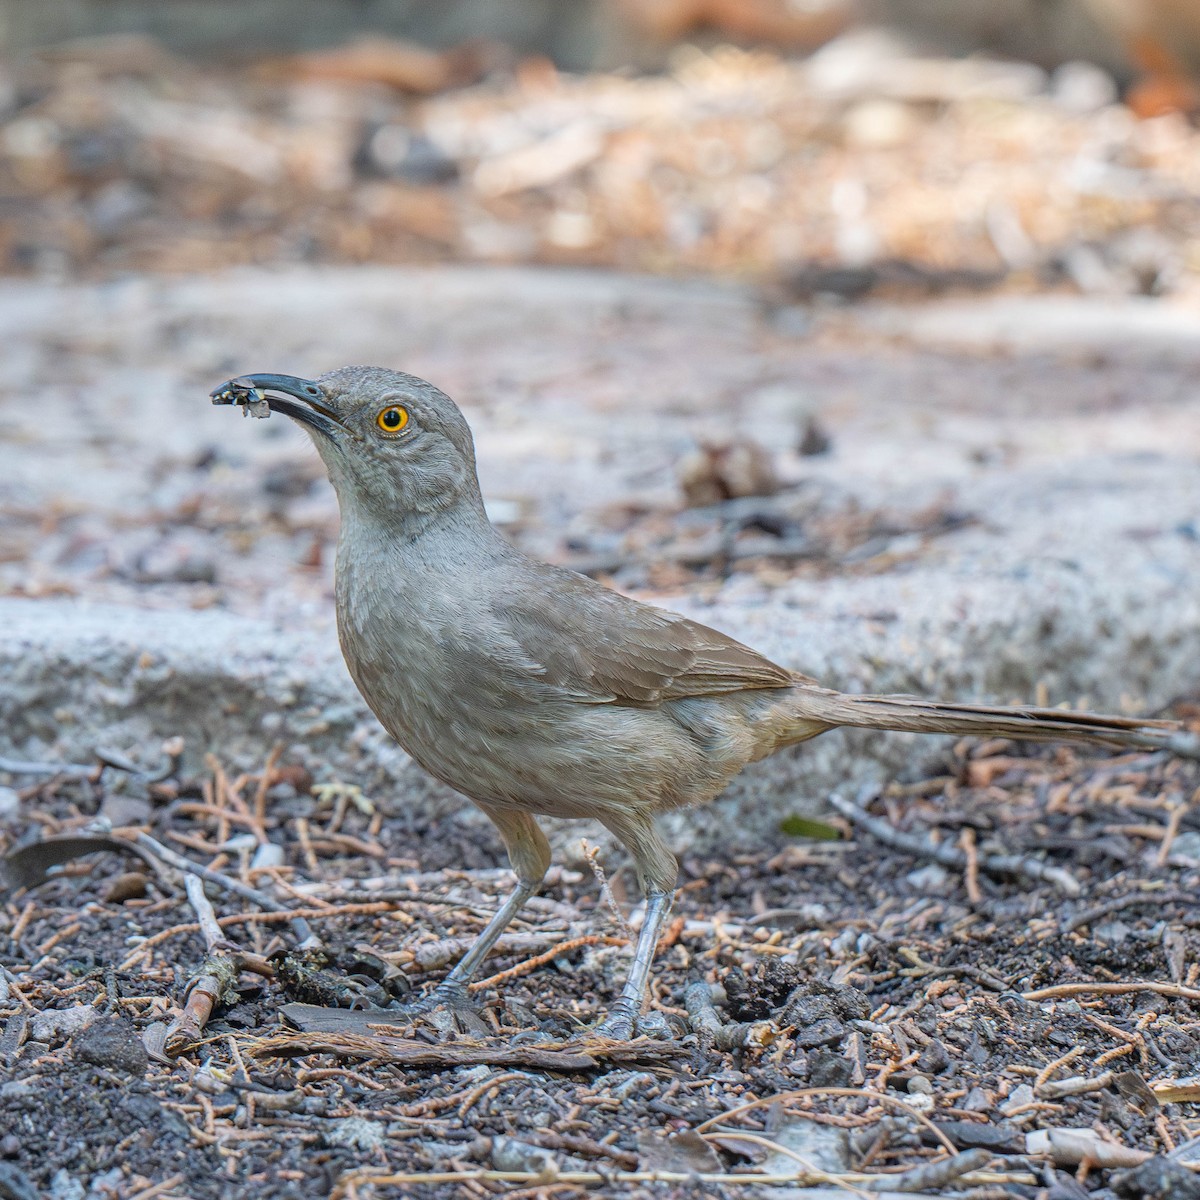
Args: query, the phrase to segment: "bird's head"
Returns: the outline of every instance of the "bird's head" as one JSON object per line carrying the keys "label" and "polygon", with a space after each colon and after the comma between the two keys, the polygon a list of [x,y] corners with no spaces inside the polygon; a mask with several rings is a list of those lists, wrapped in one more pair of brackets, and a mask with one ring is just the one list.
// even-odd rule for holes
{"label": "bird's head", "polygon": [[312,380],[276,374],[254,374],[234,378],[212,392],[213,403],[261,403],[305,426],[324,461],[342,507],[399,523],[465,504],[482,512],[471,431],[457,405],[435,386],[414,376],[385,368],[354,366],[337,369]]}

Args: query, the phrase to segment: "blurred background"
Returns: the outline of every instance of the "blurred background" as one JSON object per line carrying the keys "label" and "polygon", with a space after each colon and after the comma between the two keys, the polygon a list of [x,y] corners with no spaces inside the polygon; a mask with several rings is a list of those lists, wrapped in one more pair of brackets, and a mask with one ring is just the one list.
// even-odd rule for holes
{"label": "blurred background", "polygon": [[1199,100],[1200,8],[1189,0],[451,0],[0,0],[0,269],[42,276],[202,270],[244,262],[539,262],[775,279],[791,289],[857,296],[872,290],[1067,286],[1089,291],[1190,290],[1195,270],[1197,142],[1189,118]]}

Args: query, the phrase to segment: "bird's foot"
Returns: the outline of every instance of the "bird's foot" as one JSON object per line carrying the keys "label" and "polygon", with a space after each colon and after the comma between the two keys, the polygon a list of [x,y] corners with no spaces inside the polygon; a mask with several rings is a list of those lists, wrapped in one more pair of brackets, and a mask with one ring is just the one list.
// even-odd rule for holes
{"label": "bird's foot", "polygon": [[484,1020],[480,1011],[471,1001],[466,989],[460,985],[442,983],[423,996],[391,1006],[388,1011],[392,1013],[400,1013],[425,1020],[439,1030],[481,1036],[491,1035],[492,1031]]}
{"label": "bird's foot", "polygon": [[630,1041],[637,1035],[666,1040],[671,1040],[675,1036],[668,1021],[661,1013],[649,1012],[636,1015],[618,1001],[609,1013],[593,1030],[596,1035],[618,1041]]}

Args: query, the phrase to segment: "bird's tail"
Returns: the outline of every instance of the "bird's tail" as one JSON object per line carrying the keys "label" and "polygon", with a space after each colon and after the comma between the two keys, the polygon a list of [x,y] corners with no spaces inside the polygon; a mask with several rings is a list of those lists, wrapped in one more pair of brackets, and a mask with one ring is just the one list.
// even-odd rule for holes
{"label": "bird's tail", "polygon": [[1192,757],[1196,756],[1198,739],[1177,722],[1113,716],[1066,710],[1018,706],[1006,707],[931,701],[903,695],[852,695],[818,688],[798,687],[793,690],[796,722],[823,722],[827,727],[846,726],[926,733],[1007,737],[1032,740],[1074,740],[1120,747],[1166,749]]}

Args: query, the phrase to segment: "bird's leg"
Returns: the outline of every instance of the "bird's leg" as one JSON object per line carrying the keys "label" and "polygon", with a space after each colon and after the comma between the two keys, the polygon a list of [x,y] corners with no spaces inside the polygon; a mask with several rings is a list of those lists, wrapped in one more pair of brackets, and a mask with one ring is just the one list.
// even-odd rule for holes
{"label": "bird's leg", "polygon": [[502,934],[527,901],[538,889],[550,864],[551,854],[544,834],[532,816],[522,811],[495,809],[480,805],[498,829],[507,849],[512,867],[517,876],[517,886],[463,957],[420,1007],[429,1007],[441,1003],[458,1008],[468,1007],[467,985]]}
{"label": "bird's leg", "polygon": [[617,816],[606,815],[603,819],[605,825],[633,854],[646,896],[646,911],[625,985],[619,997],[596,1028],[598,1034],[620,1040],[629,1040],[638,1030],[656,947],[670,912],[678,870],[677,861],[660,837],[650,818],[641,814],[621,814]]}

